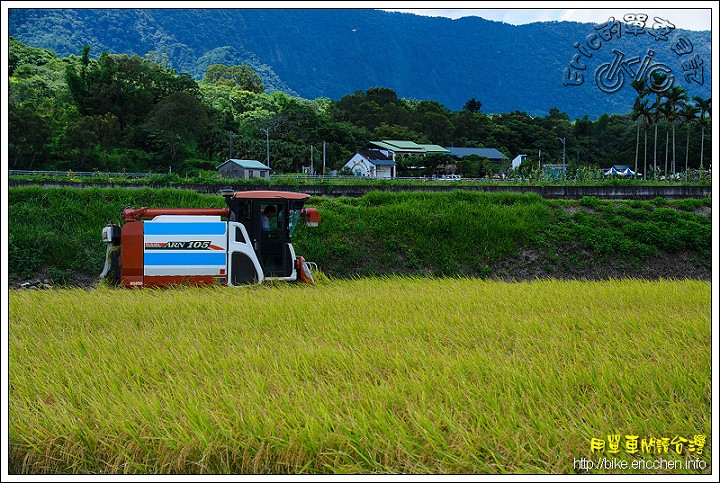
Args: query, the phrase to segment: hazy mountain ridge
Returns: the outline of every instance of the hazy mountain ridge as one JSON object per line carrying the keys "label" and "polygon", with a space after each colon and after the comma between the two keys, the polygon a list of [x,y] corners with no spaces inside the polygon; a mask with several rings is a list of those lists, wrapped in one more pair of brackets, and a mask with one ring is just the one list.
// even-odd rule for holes
{"label": "hazy mountain ridge", "polygon": [[592,75],[601,64],[611,61],[614,50],[642,58],[650,49],[655,52],[654,60],[669,65],[679,84],[688,90],[690,95],[711,96],[711,32],[671,31],[669,38],[682,34],[692,41],[693,53],[703,60],[703,85],[685,81],[680,61],[691,57],[674,55],[668,42],[656,41],[650,34],[612,38],[596,50],[587,50],[593,57],[580,59],[586,66],[582,86],[563,86],[563,71],[579,51],[573,46],[596,32],[593,24],[570,22],[542,22],[517,26],[470,16],[456,20],[366,9],[9,9],[9,33],[27,45],[50,49],[59,56],[80,55],[83,45],[91,45],[93,58],[103,52],[145,55],[150,52],[166,53],[172,66],[201,80],[209,64],[248,64],[259,73],[269,91],[279,90],[308,99],[327,97],[333,99],[373,87],[389,87],[402,98],[435,100],[452,110],[460,109],[471,97],[481,101],[483,113],[522,111],[534,116],[545,116],[553,106],[568,114],[571,119],[630,111],[635,94],[627,79],[624,88],[613,94],[602,93],[595,84]]}

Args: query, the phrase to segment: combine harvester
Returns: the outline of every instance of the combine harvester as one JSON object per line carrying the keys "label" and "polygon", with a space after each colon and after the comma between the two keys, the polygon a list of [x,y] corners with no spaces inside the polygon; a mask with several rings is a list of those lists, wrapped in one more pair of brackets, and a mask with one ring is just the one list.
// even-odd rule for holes
{"label": "combine harvester", "polygon": [[[312,270],[318,267],[296,254],[290,240],[301,217],[308,226],[317,226],[321,218],[315,208],[303,208],[310,194],[280,191],[243,191],[223,190],[219,193],[225,198],[228,208],[124,208],[121,213],[124,224],[120,226],[110,223],[102,231],[102,240],[107,243],[105,267],[100,277],[112,284],[127,287],[155,287],[185,284],[197,285],[214,284],[237,286],[260,283],[271,280],[298,281],[314,284]],[[263,227],[263,216],[274,212],[275,216],[270,215],[270,228]]]}

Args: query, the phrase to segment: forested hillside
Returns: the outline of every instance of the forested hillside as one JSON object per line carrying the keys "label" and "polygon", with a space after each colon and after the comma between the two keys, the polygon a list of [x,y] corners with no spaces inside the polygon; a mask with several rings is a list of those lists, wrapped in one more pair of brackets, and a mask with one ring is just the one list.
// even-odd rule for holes
{"label": "forested hillside", "polygon": [[[279,91],[306,99],[327,98],[337,101],[346,95],[376,87],[390,88],[401,98],[436,101],[452,110],[461,109],[470,98],[480,100],[487,115],[520,111],[534,117],[545,116],[555,107],[573,120],[588,116],[593,120],[604,114],[626,114],[635,97],[628,75],[622,88],[612,93],[602,92],[592,76],[619,51],[626,61],[639,58],[628,67],[636,71],[651,50],[654,63],[664,64],[672,71],[677,83],[692,96],[710,97],[711,85],[711,32],[682,31],[656,22],[650,10],[646,28],[633,30],[611,23],[605,30],[596,28],[610,19],[598,18],[596,24],[565,22],[545,22],[515,26],[471,16],[455,20],[367,9],[10,9],[9,34],[27,45],[51,50],[61,57],[81,54],[83,46],[92,46],[92,59],[104,52],[161,58],[180,73],[188,73],[197,81],[203,80],[207,68],[213,64],[248,65],[259,74],[268,92]],[[677,44],[692,45],[692,52],[679,52]],[[579,73],[583,78],[582,85],[573,85]]]}
{"label": "forested hillside", "polygon": [[404,99],[388,87],[376,87],[344,95],[338,100],[319,98],[310,100],[277,91],[269,92],[260,75],[247,65],[212,64],[199,82],[171,67],[164,57],[102,53],[96,60],[91,57],[92,47],[84,46],[80,56],[57,57],[53,51],[30,47],[11,37],[9,43],[8,168],[12,170],[52,170],[171,173],[183,176],[216,176],[216,167],[230,157],[264,160],[269,150],[273,173],[298,173],[313,164],[319,171],[321,155],[327,170],[340,170],[353,154],[371,141],[392,139],[447,146],[494,147],[504,154],[505,160],[498,163],[474,155],[455,160],[446,155],[412,156],[397,159],[397,176],[425,176],[455,173],[469,178],[490,177],[509,170],[511,160],[521,153],[528,157],[513,176],[529,176],[540,170],[541,164],[567,162],[568,175],[574,177],[617,164],[629,164],[649,180],[668,173],[686,172],[710,166],[710,99],[690,95],[678,85],[661,94],[650,89],[655,79],[633,84],[636,95],[623,114],[603,114],[596,120],[582,119],[571,122],[567,114],[554,107],[542,118],[518,110],[496,115],[484,114],[482,101],[470,98],[461,109],[453,111],[435,100]]}

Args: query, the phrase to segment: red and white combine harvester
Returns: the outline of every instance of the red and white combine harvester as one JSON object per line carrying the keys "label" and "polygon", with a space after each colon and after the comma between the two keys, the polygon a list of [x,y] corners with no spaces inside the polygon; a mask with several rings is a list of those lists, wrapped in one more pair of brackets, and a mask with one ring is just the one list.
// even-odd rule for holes
{"label": "red and white combine harvester", "polygon": [[238,286],[272,280],[314,282],[311,267],[316,268],[315,264],[295,254],[291,239],[299,221],[303,219],[308,226],[317,226],[320,216],[316,209],[303,207],[310,195],[302,193],[279,191],[243,191],[223,190],[219,193],[225,198],[227,208],[125,208],[122,212],[123,225],[108,224],[102,231],[102,240],[107,243],[105,267],[100,277],[113,284],[127,287],[216,284]]}

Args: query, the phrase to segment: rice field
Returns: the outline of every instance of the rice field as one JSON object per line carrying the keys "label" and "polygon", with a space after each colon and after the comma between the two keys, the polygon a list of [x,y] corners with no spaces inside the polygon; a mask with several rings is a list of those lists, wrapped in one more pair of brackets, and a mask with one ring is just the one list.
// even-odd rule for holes
{"label": "rice field", "polygon": [[711,474],[711,282],[688,280],[537,281],[508,283],[477,279],[381,277],[345,280],[324,280],[317,286],[274,284],[237,289],[180,287],[172,290],[64,289],[9,292],[9,470],[11,474],[510,474]]}

